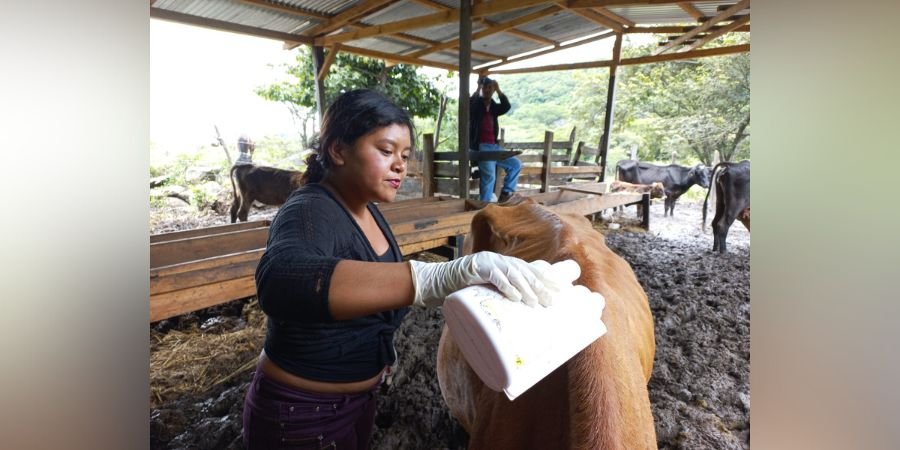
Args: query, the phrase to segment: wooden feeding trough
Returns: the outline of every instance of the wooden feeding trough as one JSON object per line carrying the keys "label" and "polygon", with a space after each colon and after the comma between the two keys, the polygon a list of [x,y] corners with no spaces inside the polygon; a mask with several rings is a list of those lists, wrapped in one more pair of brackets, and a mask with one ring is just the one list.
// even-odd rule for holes
{"label": "wooden feeding trough", "polygon": [[[153,322],[234,300],[255,295],[255,269],[265,249],[270,221],[264,220],[152,235],[150,241],[150,321]],[[448,197],[424,197],[379,205],[380,209],[390,225],[404,256],[427,250],[437,251],[451,258],[458,256],[472,219],[480,203]],[[604,183],[581,183],[550,192],[532,195],[530,198],[560,213],[593,214],[617,205],[645,203],[644,211],[649,211],[649,195],[622,193],[608,194]]]}

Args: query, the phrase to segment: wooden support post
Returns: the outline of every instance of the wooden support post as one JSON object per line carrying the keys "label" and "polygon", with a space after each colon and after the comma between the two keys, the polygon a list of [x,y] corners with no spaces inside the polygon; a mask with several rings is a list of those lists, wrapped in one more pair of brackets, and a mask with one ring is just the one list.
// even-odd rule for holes
{"label": "wooden support post", "polygon": [[671,164],[676,164],[677,151],[672,151],[671,156]]}
{"label": "wooden support post", "polygon": [[541,185],[540,192],[543,193],[549,192],[549,188],[551,167],[551,162],[553,143],[553,133],[550,131],[545,131],[544,148],[542,157],[541,180]]}
{"label": "wooden support post", "polygon": [[610,136],[614,111],[616,80],[616,73],[621,54],[622,36],[622,32],[616,34],[616,38],[613,49],[613,53],[610,68],[606,107],[604,121],[604,131],[600,145],[600,151],[601,159],[604,163],[603,170],[600,174],[600,181],[605,181],[605,164],[607,156]]}
{"label": "wooden support post", "polygon": [[649,230],[650,212],[650,193],[644,193],[641,200],[642,214],[642,221],[641,225],[645,230]]}
{"label": "wooden support post", "polygon": [[461,0],[459,10],[459,77],[458,118],[458,147],[460,155],[459,162],[459,199],[469,199],[470,164],[468,152],[469,148],[469,119],[470,115],[469,106],[469,81],[471,69],[471,42],[472,26],[471,17],[472,7],[471,0]]}
{"label": "wooden support post", "polygon": [[423,196],[425,198],[433,196],[435,192],[434,173],[434,148],[435,144],[433,139],[434,135],[429,133],[423,134],[422,159],[422,168],[421,166]]}
{"label": "wooden support post", "polygon": [[319,78],[319,73],[322,72],[325,62],[324,48],[320,46],[312,46],[311,48],[313,63],[313,74],[317,106],[317,112],[319,128],[320,128],[326,107],[324,80],[323,78]]}
{"label": "wooden support post", "polygon": [[573,126],[568,142],[568,145],[566,151],[566,163],[564,164],[570,165],[574,165],[572,158],[574,150],[575,145],[576,127]]}

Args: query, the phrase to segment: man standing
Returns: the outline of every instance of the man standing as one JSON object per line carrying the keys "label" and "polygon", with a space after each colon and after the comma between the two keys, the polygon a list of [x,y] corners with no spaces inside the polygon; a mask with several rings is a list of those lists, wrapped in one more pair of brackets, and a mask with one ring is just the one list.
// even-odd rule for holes
{"label": "man standing", "polygon": [[[470,99],[470,147],[474,150],[485,152],[502,150],[498,144],[499,126],[497,117],[508,112],[511,107],[509,100],[501,91],[498,82],[487,77],[480,77],[478,81],[479,87]],[[480,173],[480,200],[488,202],[492,200],[496,179],[496,166],[502,167],[506,172],[498,202],[505,202],[515,191],[522,164],[518,158],[511,157],[501,161],[479,161],[478,165]],[[492,101],[493,92],[498,93],[499,103]]]}

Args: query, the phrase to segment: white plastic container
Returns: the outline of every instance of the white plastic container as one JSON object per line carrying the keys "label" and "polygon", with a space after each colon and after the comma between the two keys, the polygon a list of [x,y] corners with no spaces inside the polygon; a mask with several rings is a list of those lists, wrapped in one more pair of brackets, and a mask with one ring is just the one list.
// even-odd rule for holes
{"label": "white plastic container", "polygon": [[488,285],[469,286],[448,296],[443,307],[445,320],[451,334],[469,364],[482,381],[492,390],[504,392],[512,401],[608,331],[600,318],[606,302],[601,295],[590,291],[585,286],[572,286],[571,282],[579,276],[580,270],[573,260],[552,265],[559,279],[566,279],[568,286],[552,299],[552,305],[530,307],[522,303],[508,300],[496,289]]}

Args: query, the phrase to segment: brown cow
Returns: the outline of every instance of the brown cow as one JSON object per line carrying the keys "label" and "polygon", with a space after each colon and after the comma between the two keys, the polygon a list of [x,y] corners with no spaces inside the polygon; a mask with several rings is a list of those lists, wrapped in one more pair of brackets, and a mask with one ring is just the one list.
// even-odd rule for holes
{"label": "brown cow", "polygon": [[231,223],[235,223],[238,218],[242,221],[247,222],[249,211],[254,201],[269,205],[280,205],[286,202],[291,193],[302,185],[300,181],[302,173],[298,171],[246,164],[233,166],[231,170],[231,179],[233,187],[233,203],[231,207]]}
{"label": "brown cow", "polygon": [[[610,183],[609,191],[613,193],[619,192],[642,193],[650,193],[650,198],[663,198],[665,195],[665,190],[664,185],[660,182],[654,182],[648,185],[646,184],[635,184],[617,180]],[[641,216],[642,213],[640,204],[636,205],[638,216]],[[621,206],[618,207],[621,211]]]}
{"label": "brown cow", "polygon": [[444,326],[438,350],[437,371],[442,394],[452,414],[469,434],[468,449],[600,449],[613,450],[658,448],[647,386],[651,373],[655,350],[653,322],[646,296],[629,264],[606,247],[602,234],[593,229],[589,221],[579,215],[559,215],[529,200],[516,206],[489,205],[473,217],[471,229],[472,251],[489,250],[522,258],[528,261],[540,259],[552,262],[573,258],[581,265],[581,276],[576,282],[602,294],[607,302],[602,318],[609,332],[512,402],[503,393],[492,391],[484,385],[464,359],[448,330]]}

